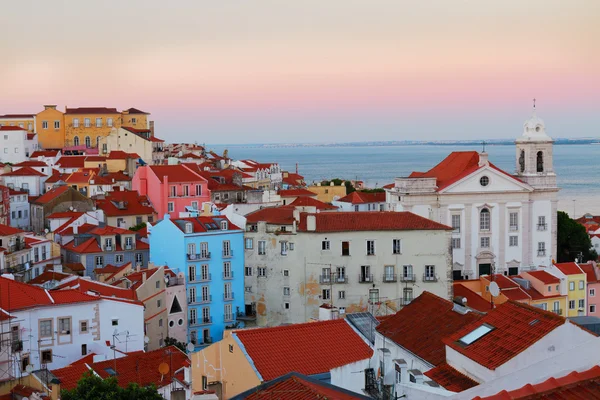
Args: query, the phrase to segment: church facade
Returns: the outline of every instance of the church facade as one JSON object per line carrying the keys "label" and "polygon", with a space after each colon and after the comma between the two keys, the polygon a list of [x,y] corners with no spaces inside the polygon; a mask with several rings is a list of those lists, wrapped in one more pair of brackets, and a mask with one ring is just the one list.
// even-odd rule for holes
{"label": "church facade", "polygon": [[513,275],[540,266],[548,266],[556,256],[557,216],[557,195],[559,190],[553,168],[553,139],[546,134],[544,122],[533,111],[533,116],[525,122],[523,135],[516,140],[515,173],[509,173],[502,170],[489,161],[487,153],[474,151],[454,152],[427,172],[413,172],[407,177],[395,178],[394,187],[387,190],[386,201],[395,211],[409,211],[452,227],[453,231],[450,245],[453,256],[453,280],[472,279],[492,272]]}

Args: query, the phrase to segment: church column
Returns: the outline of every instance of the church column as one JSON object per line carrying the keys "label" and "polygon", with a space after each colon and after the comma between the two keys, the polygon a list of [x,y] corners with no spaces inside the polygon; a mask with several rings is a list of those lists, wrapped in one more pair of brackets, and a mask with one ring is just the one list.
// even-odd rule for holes
{"label": "church column", "polygon": [[473,260],[474,256],[472,246],[472,240],[471,235],[474,228],[472,225],[472,204],[465,204],[465,240],[464,247],[465,261],[464,270],[471,271],[475,274],[475,269],[473,266]]}
{"label": "church column", "polygon": [[499,203],[499,239],[498,260],[498,264],[496,267],[497,270],[506,268],[506,235],[506,203]]}
{"label": "church column", "polygon": [[551,243],[551,252],[552,250],[551,256],[554,260],[558,262],[557,249],[557,216],[558,200],[554,199],[551,202],[551,238],[552,236]]}
{"label": "church column", "polygon": [[532,262],[532,247],[531,249],[532,230],[533,222],[530,213],[532,201],[528,200],[523,203],[522,211],[523,231],[522,256],[521,267],[527,266],[528,268]]}

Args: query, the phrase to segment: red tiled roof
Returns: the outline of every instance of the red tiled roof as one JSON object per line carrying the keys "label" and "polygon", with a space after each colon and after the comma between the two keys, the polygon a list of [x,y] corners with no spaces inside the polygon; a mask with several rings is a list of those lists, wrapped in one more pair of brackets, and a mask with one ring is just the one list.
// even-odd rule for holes
{"label": "red tiled roof", "polygon": [[314,216],[316,220],[316,227],[315,232],[368,231],[401,230],[450,230],[451,228],[431,220],[409,212],[337,212],[333,213],[321,213],[313,214],[301,213],[298,228],[299,231],[307,231],[307,216]]}
{"label": "red tiled roof", "polygon": [[[223,216],[198,216],[200,217],[178,218],[173,218],[172,221],[182,232],[185,232],[185,223],[188,222],[192,223],[193,233],[203,232],[207,232],[213,230],[221,230],[221,221],[227,221],[228,223],[227,230],[239,230],[241,229],[231,222],[227,217]],[[207,228],[207,224],[212,224],[216,225],[216,227]]]}
{"label": "red tiled roof", "polygon": [[82,263],[64,263],[64,267],[72,271],[76,272],[85,271],[85,268]]}
{"label": "red tiled roof", "polygon": [[380,333],[432,365],[438,365],[446,361],[444,338],[480,319],[480,314],[470,312],[463,314],[453,311],[454,303],[424,291],[421,295],[394,315],[379,324],[375,329]]}
{"label": "red tiled roof", "polygon": [[26,131],[26,129],[18,126],[0,126],[0,131]]}
{"label": "red tiled roof", "polygon": [[18,195],[29,194],[27,193],[29,192],[16,190],[9,188],[9,195],[12,196]]}
{"label": "red tiled roof", "polygon": [[203,157],[201,156],[196,155],[192,153],[186,153],[179,157],[180,158],[186,158],[199,159],[203,159]]}
{"label": "red tiled roof", "polygon": [[126,110],[124,110],[128,112],[128,114],[141,114],[150,115],[150,113],[145,112],[135,108],[130,108]]}
{"label": "red tiled roof", "polygon": [[103,236],[103,235],[124,234],[133,234],[136,232],[125,229],[111,226],[106,225],[108,226],[101,227],[97,227],[89,233],[96,235]]}
{"label": "red tiled roof", "polygon": [[165,141],[154,136],[151,136],[148,140],[152,142],[163,142]]}
{"label": "red tiled roof", "polygon": [[27,133],[27,140],[33,140],[35,138],[36,134],[34,133]]}
{"label": "red tiled roof", "polygon": [[29,119],[34,117],[36,115],[34,114],[7,114],[3,115],[0,115],[1,120],[2,119],[17,118],[24,118]]}
{"label": "red tiled roof", "polygon": [[391,189],[395,187],[395,183],[389,183],[391,184],[387,184],[383,186],[383,189]]}
{"label": "red tiled roof", "polygon": [[107,159],[115,160],[118,159],[125,160],[129,158],[139,158],[138,154],[132,153],[127,153],[121,150],[114,150],[109,153]]}
{"label": "red tiled roof", "polygon": [[119,114],[116,108],[96,107],[81,107],[77,108],[66,108],[65,114]]}
{"label": "red tiled roof", "polygon": [[386,192],[380,192],[370,193],[364,192],[355,191],[336,201],[345,202],[353,204],[360,204],[373,203],[386,202]]}
{"label": "red tiled roof", "polygon": [[[74,226],[70,224],[76,220],[72,219],[67,222],[57,229],[56,228],[55,232],[61,235],[66,236],[74,235]],[[78,231],[78,234],[82,234],[87,233],[96,228],[98,226],[91,224],[85,223],[77,227]]]}
{"label": "red tiled roof", "polygon": [[579,264],[579,267],[586,273],[587,279],[587,283],[594,283],[599,281],[597,277],[596,278],[595,268],[592,263],[588,263],[584,264]]}
{"label": "red tiled roof", "polygon": [[1,176],[5,177],[10,176],[36,176],[45,177],[46,175],[28,166],[24,166],[16,170],[2,174]]}
{"label": "red tiled roof", "polygon": [[428,377],[446,389],[453,392],[460,392],[469,389],[478,385],[479,383],[461,373],[445,362],[443,362],[434,368],[425,372],[424,375]]}
{"label": "red tiled roof", "polygon": [[23,233],[26,232],[20,229],[9,226],[8,225],[0,224],[0,236],[5,236],[14,235],[19,233]]}
{"label": "red tiled roof", "polygon": [[560,283],[560,279],[551,274],[546,271],[540,270],[536,270],[534,271],[527,271],[527,274],[535,278],[545,284],[553,284]]}
{"label": "red tiled roof", "polygon": [[53,213],[46,217],[48,219],[60,219],[76,217],[78,218],[84,214],[84,212],[68,211],[66,212],[57,212]]}
{"label": "red tiled roof", "polygon": [[19,398],[37,398],[39,397],[44,400],[51,399],[41,390],[39,390],[32,387],[20,384],[15,385],[9,392],[13,394],[19,396]]}
{"label": "red tiled roof", "polygon": [[30,155],[31,159],[39,157],[55,157],[59,154],[59,150],[39,150],[34,152]]}
{"label": "red tiled roof", "polygon": [[96,275],[101,274],[109,274],[113,275],[122,270],[126,268],[131,266],[131,262],[122,266],[118,267],[110,264],[103,267],[94,269],[94,272]]}
{"label": "red tiled roof", "polygon": [[293,213],[294,209],[287,207],[268,207],[251,213],[246,215],[246,223],[255,223],[264,221],[269,224],[288,225],[293,225],[294,218]]}
{"label": "red tiled roof", "polygon": [[467,299],[466,306],[482,312],[488,312],[491,308],[491,304],[478,294],[459,282],[454,282],[453,287],[454,292],[454,296],[459,296]]}
{"label": "red tiled roof", "polygon": [[151,169],[154,174],[158,177],[160,181],[164,183],[164,177],[167,176],[169,183],[196,182],[204,182],[207,180],[205,178],[194,172],[190,169],[182,165],[153,165],[146,167]]}
{"label": "red tiled roof", "polygon": [[27,283],[31,284],[35,284],[40,285],[47,282],[55,280],[59,281],[68,277],[72,276],[72,275],[65,273],[57,272],[49,270],[45,271],[41,274]]}
{"label": "red tiled roof", "polygon": [[[145,269],[128,274],[120,278],[120,281],[124,279],[130,280],[131,284],[130,288],[136,291],[143,282],[143,277],[145,273],[147,279],[151,277],[158,271],[158,268],[153,268],[151,269]],[[114,283],[115,285],[118,281]]]}
{"label": "red tiled roof", "polygon": [[321,211],[328,210],[337,210],[337,207],[327,203],[323,202],[311,197],[305,196],[297,197],[293,202],[288,205],[282,207],[289,207],[293,208],[298,207],[316,207],[316,209]]}
{"label": "red tiled roof", "polygon": [[344,319],[333,320],[289,325],[270,328],[264,328],[236,331],[235,334],[243,344],[249,357],[264,380],[270,380],[294,371],[307,375],[311,375],[328,372],[334,368],[361,360],[369,359],[374,354],[372,350]]}
{"label": "red tiled roof", "polygon": [[61,390],[71,390],[76,388],[78,382],[84,374],[89,371],[88,363],[74,363],[69,366],[51,371],[53,375],[57,377],[60,382],[60,386]]}
{"label": "red tiled roof", "polygon": [[505,390],[491,396],[481,397],[477,396],[472,400],[511,400],[516,399],[527,400],[539,399],[574,400],[578,399],[585,400],[600,399],[600,366],[596,365],[590,369],[582,372],[573,371],[567,375],[557,378],[552,377],[543,382],[536,384],[528,384],[518,389],[509,392]]}
{"label": "red tiled roof", "polygon": [[139,134],[144,133],[148,133],[152,131],[149,129],[138,129],[133,127],[123,126],[121,128],[126,130],[132,133]]}
{"label": "red tiled roof", "polygon": [[130,289],[113,286],[108,284],[78,277],[76,278],[65,282],[58,286],[55,290],[51,291],[54,298],[56,293],[60,293],[66,291],[73,292],[77,292],[82,294],[93,293],[99,296],[110,298],[117,298],[129,300],[137,300],[137,298],[134,290]]}
{"label": "red tiled roof", "polygon": [[523,288],[519,287],[516,288],[502,289],[501,292],[504,295],[509,299],[515,301],[527,301],[531,299],[531,297]]}
{"label": "red tiled roof", "polygon": [[101,162],[106,161],[106,157],[102,156],[94,155],[96,156],[87,156],[85,160],[87,162],[96,162],[100,161]]}
{"label": "red tiled roof", "polygon": [[[494,370],[522,352],[559,326],[565,323],[565,318],[531,306],[509,300],[490,311],[479,320],[455,332],[444,340],[447,345],[460,353],[490,370]],[[469,345],[459,344],[458,340],[470,333],[484,324],[494,327],[491,331]]]}
{"label": "red tiled roof", "polygon": [[317,194],[303,188],[296,188],[298,189],[293,189],[281,190],[277,193],[282,197],[293,197],[304,196],[317,197]]}
{"label": "red tiled roof", "polygon": [[63,245],[63,248],[69,251],[72,251],[76,253],[93,253],[102,252],[102,250],[98,244],[95,237],[92,237],[76,246],[75,245],[76,240],[73,240],[67,244]]}
{"label": "red tiled roof", "polygon": [[584,273],[575,262],[568,262],[564,263],[557,263],[553,265],[558,268],[563,274],[568,275],[573,275],[582,274]]}
{"label": "red tiled roof", "polygon": [[[121,190],[117,191],[113,191],[105,194],[105,199],[96,199],[96,206],[104,211],[105,215],[110,216],[150,215],[154,214],[155,211],[149,202],[147,196],[142,196],[136,191]],[[119,208],[118,204],[123,204],[124,207]]]}
{"label": "red tiled roof", "polygon": [[[517,288],[519,287],[519,284],[515,282],[511,279],[501,274],[494,274],[493,280],[497,283],[500,289],[504,289]],[[488,275],[484,275],[485,279],[486,279],[491,282],[490,276]]]}
{"label": "red tiled roof", "polygon": [[61,167],[62,168],[84,168],[85,164],[85,160],[88,156],[61,156],[56,163],[56,165]]}
{"label": "red tiled roof", "polygon": [[26,160],[28,161],[23,161],[19,163],[14,165],[16,167],[23,167],[27,166],[32,167],[47,167],[49,166],[45,163],[41,161],[33,160]]}
{"label": "red tiled roof", "polygon": [[64,186],[60,186],[53,189],[49,191],[43,195],[34,200],[33,203],[38,204],[44,204],[50,202],[70,189],[70,187],[65,185]]}

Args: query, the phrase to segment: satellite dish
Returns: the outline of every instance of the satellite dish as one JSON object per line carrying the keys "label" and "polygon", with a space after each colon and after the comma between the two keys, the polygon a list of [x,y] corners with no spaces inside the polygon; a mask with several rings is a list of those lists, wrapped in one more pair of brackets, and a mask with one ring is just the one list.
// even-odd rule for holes
{"label": "satellite dish", "polygon": [[144,343],[147,343],[145,344],[149,343],[150,340],[148,336],[145,336],[144,339]]}
{"label": "satellite dish", "polygon": [[49,233],[49,229],[45,228],[47,229],[44,229],[44,231],[46,234]]}
{"label": "satellite dish", "polygon": [[500,289],[497,283],[495,282],[491,282],[489,286],[489,290],[492,296],[497,297],[500,293]]}
{"label": "satellite dish", "polygon": [[26,372],[31,373],[34,369],[33,365],[29,364],[26,367]]}
{"label": "satellite dish", "polygon": [[168,285],[169,281],[169,277],[170,276],[166,275],[164,277],[165,284],[166,282]]}
{"label": "satellite dish", "polygon": [[188,352],[193,352],[195,348],[195,345],[191,342],[187,344],[186,348]]}
{"label": "satellite dish", "polygon": [[170,367],[169,369],[169,364],[165,363],[161,363],[158,368],[159,373],[161,373],[161,375],[165,375],[169,373]]}
{"label": "satellite dish", "polygon": [[73,211],[73,207],[71,205],[69,208],[70,211]]}

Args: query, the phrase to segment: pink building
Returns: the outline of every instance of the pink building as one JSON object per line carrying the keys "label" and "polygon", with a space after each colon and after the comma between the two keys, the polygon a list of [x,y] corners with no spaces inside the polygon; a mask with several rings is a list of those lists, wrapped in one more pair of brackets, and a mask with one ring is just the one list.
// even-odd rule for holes
{"label": "pink building", "polygon": [[600,317],[600,269],[595,262],[590,262],[592,263],[580,264],[579,263],[579,267],[586,273],[587,277],[587,295],[586,293],[588,307],[587,316],[593,316]]}
{"label": "pink building", "polygon": [[140,195],[146,195],[150,200],[160,219],[167,213],[173,217],[179,217],[180,213],[186,212],[186,207],[190,207],[196,210],[201,210],[203,202],[210,202],[210,193],[207,180],[184,165],[178,165],[159,165],[143,166],[138,168],[133,178],[132,185],[133,190],[137,190]]}

